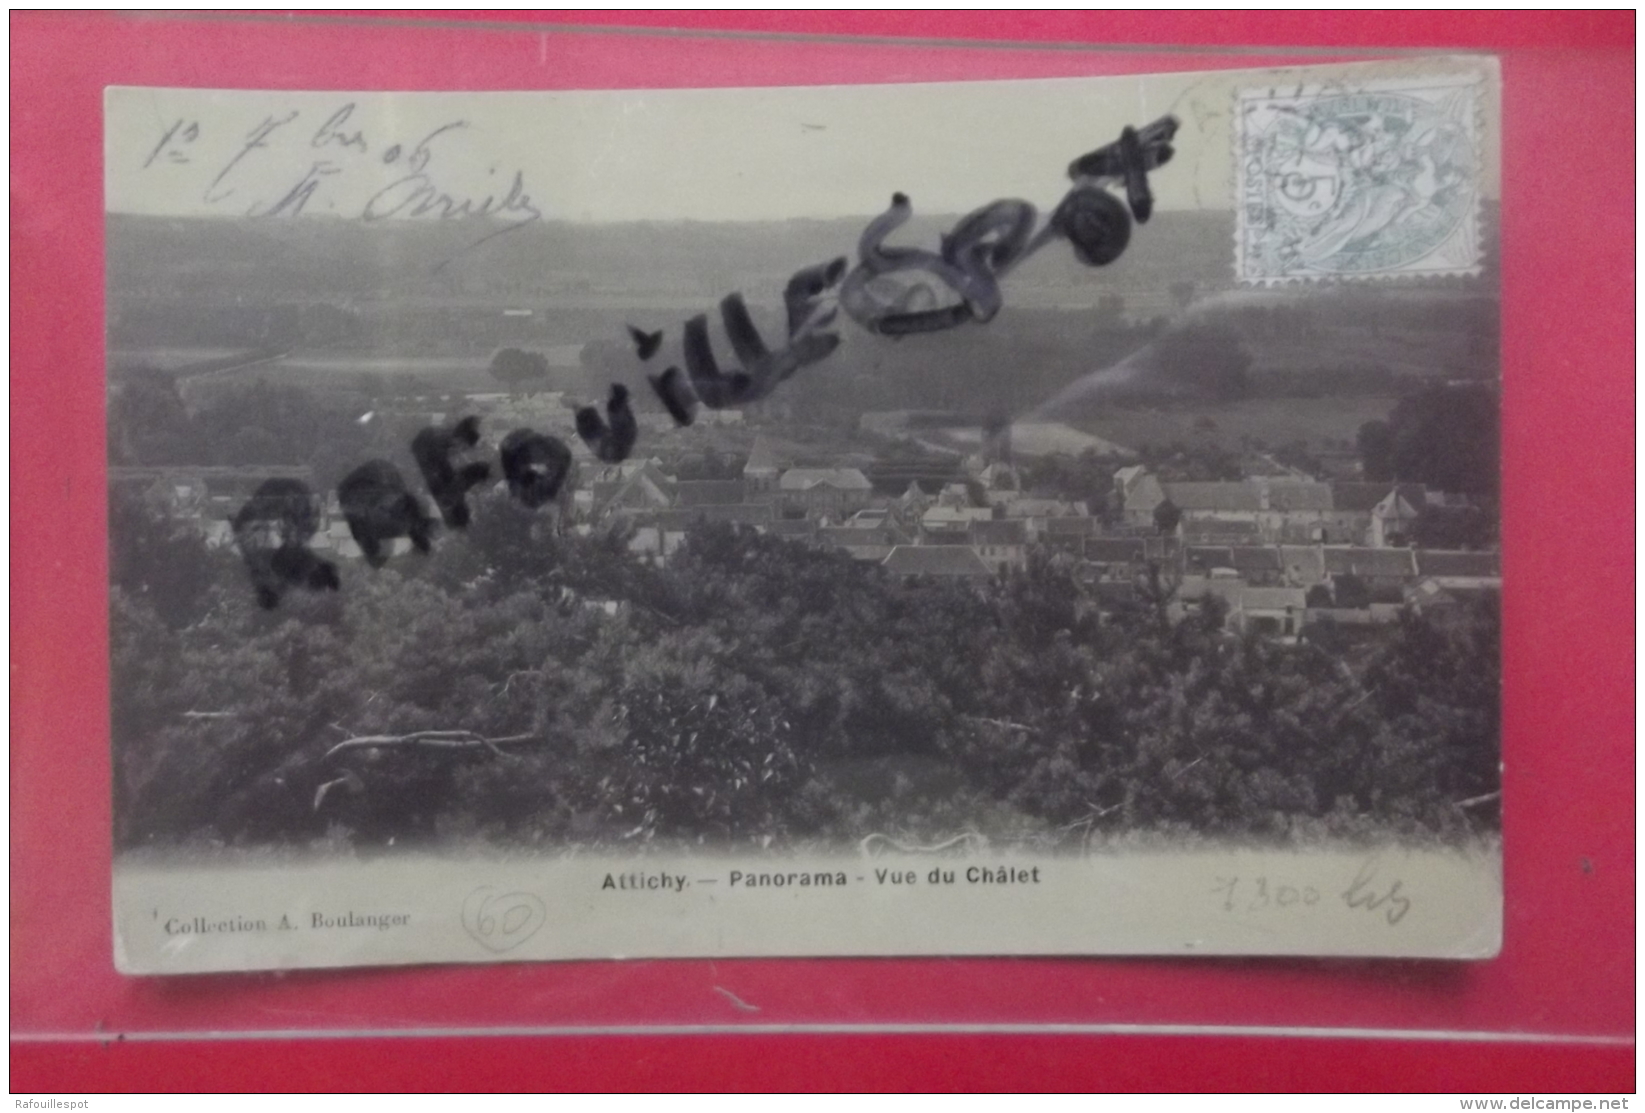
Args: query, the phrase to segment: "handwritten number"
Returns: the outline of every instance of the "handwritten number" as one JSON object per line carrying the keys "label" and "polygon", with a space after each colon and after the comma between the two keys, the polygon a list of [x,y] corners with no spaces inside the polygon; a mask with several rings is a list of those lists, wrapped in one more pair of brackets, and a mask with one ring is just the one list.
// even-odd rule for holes
{"label": "handwritten number", "polygon": [[168,162],[179,164],[187,164],[192,161],[182,149],[186,146],[192,144],[199,138],[200,130],[198,122],[179,119],[168,128],[142,165],[144,169],[149,167],[164,153]]}
{"label": "handwritten number", "polygon": [[1223,903],[1224,912],[1232,912],[1234,908],[1234,895],[1238,885],[1239,878],[1229,878],[1225,879],[1218,877],[1218,884],[1211,890],[1215,894],[1226,894]]}
{"label": "handwritten number", "polygon": [[[1211,893],[1221,897],[1221,906],[1224,912],[1234,912],[1239,902],[1242,880],[1248,888],[1254,885],[1255,890],[1246,901],[1244,912],[1254,912],[1268,907],[1287,908],[1317,905],[1321,893],[1313,886],[1277,885],[1271,889],[1266,875],[1252,879],[1242,879],[1238,877],[1218,877]],[[1404,916],[1404,908],[1390,922],[1395,923]],[[1404,897],[1399,897],[1407,906],[1409,902]]]}
{"label": "handwritten number", "polygon": [[466,120],[457,120],[434,129],[415,146],[408,157],[408,164],[414,173],[421,173],[426,169],[432,157],[431,143],[440,136],[449,132],[466,129],[469,125]]}

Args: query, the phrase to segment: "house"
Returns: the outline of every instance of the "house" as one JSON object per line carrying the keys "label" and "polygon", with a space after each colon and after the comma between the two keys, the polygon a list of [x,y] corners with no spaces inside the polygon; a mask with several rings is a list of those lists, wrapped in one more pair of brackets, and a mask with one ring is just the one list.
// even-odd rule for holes
{"label": "house", "polygon": [[1209,576],[1220,575],[1237,577],[1245,583],[1257,586],[1284,586],[1284,570],[1281,556],[1277,548],[1266,546],[1187,546],[1184,550],[1184,568],[1187,573]]}
{"label": "house", "polygon": [[994,573],[969,546],[953,545],[921,546],[900,545],[893,548],[881,564],[888,573],[906,576],[928,576],[950,578],[986,578]]}
{"label": "house", "polygon": [[1348,532],[1334,522],[1332,490],[1326,483],[1266,480],[1258,484],[1263,508],[1257,519],[1260,532],[1265,541],[1289,543],[1323,542],[1330,534],[1334,525],[1339,535]]}
{"label": "house", "polygon": [[1277,637],[1284,641],[1293,641],[1302,628],[1306,609],[1303,589],[1245,586],[1237,594],[1237,601],[1231,610],[1230,617],[1241,631],[1254,631]]}
{"label": "house", "polygon": [[761,532],[772,536],[803,540],[815,539],[818,532],[818,523],[811,519],[786,519],[760,523],[757,527]]}
{"label": "house", "polygon": [[[1145,477],[1151,474],[1146,466],[1138,464],[1126,466],[1116,470],[1113,477],[1114,490],[1113,495],[1113,505],[1123,508],[1128,508],[1133,492]],[[1150,515],[1153,507],[1148,507]],[[1158,494],[1163,498],[1163,491]],[[1157,479],[1154,486],[1157,488]]]}
{"label": "house", "polygon": [[1450,608],[1459,614],[1463,604],[1485,597],[1498,595],[1501,591],[1500,554],[1492,552],[1414,550],[1418,580],[1405,591],[1405,601],[1419,612],[1432,615]]}
{"label": "house", "polygon": [[[153,511],[179,522],[189,523],[213,548],[223,544],[224,530],[232,534],[230,523],[265,481],[276,478],[297,480],[312,489],[313,475],[308,466],[254,465],[250,466],[111,466],[107,472],[110,488],[134,495]],[[326,495],[316,494],[321,529],[329,520]],[[329,503],[336,504],[334,492]]]}
{"label": "house", "polygon": [[1309,481],[1266,480],[1258,484],[1264,510],[1271,513],[1286,514],[1316,514],[1333,510],[1332,488],[1327,484]]}
{"label": "house", "polygon": [[1144,564],[1149,558],[1148,542],[1140,538],[1124,538],[1092,537],[1084,540],[1083,555],[1085,562],[1097,569],[1102,579],[1108,580],[1121,579],[1129,580],[1134,574],[1136,568]]}
{"label": "house", "polygon": [[1231,571],[1233,567],[1231,549],[1225,546],[1188,545],[1183,548],[1183,564],[1186,573],[1208,577],[1216,569],[1225,569]]}
{"label": "house", "polygon": [[1419,510],[1426,503],[1426,488],[1420,484],[1395,484],[1388,482],[1339,482],[1331,484],[1336,523],[1326,536],[1320,539],[1324,543],[1374,544],[1371,534],[1373,512],[1394,492],[1410,506]]}
{"label": "house", "polygon": [[855,468],[792,468],[782,473],[778,481],[777,494],[782,504],[803,510],[806,514],[828,513],[841,518],[867,506],[872,496],[872,486],[861,471]]}
{"label": "house", "polygon": [[[673,505],[675,497],[675,479],[663,471],[659,460],[649,459],[601,468],[590,477],[586,509],[592,516],[599,517],[621,512],[629,513],[657,510]],[[580,509],[584,509],[584,500],[579,497],[575,500]]]}
{"label": "house", "polygon": [[977,481],[987,492],[1021,492],[1021,478],[1014,465],[1003,462],[994,462],[981,469],[976,476]]}
{"label": "house", "polygon": [[1306,613],[1306,592],[1299,588],[1250,586],[1235,578],[1185,576],[1177,592],[1177,601],[1172,610],[1173,620],[1196,611],[1209,596],[1221,599],[1226,606],[1225,629],[1235,633],[1256,632],[1292,643],[1304,625]]}
{"label": "house", "polygon": [[1232,567],[1242,580],[1253,586],[1284,587],[1284,568],[1279,550],[1272,546],[1233,546],[1228,550]]}
{"label": "house", "polygon": [[1066,500],[1030,497],[1013,497],[1002,503],[1005,518],[1058,518],[1071,517],[1090,518],[1089,504],[1082,500]]}
{"label": "house", "polygon": [[864,560],[883,561],[896,546],[907,543],[907,538],[895,527],[880,529],[845,527],[824,527],[817,530],[815,538],[818,542],[842,548],[855,559]]}
{"label": "house", "polygon": [[1459,620],[1466,612],[1468,604],[1478,599],[1496,596],[1500,587],[1449,584],[1439,579],[1430,577],[1421,580],[1405,589],[1404,601],[1414,612],[1443,623]]}
{"label": "house", "polygon": [[1501,579],[1501,553],[1486,551],[1469,551],[1418,549],[1415,554],[1418,573],[1427,576],[1454,576]]}
{"label": "house", "polygon": [[1416,574],[1420,577],[1432,578],[1443,586],[1461,589],[1501,589],[1501,567],[1500,554],[1493,552],[1426,550],[1415,550]]}
{"label": "house", "polygon": [[1259,513],[1265,509],[1263,491],[1257,484],[1240,482],[1173,482],[1162,485],[1165,493],[1186,518],[1255,522]]}
{"label": "house", "polygon": [[1323,548],[1315,546],[1282,545],[1277,548],[1285,585],[1306,588],[1326,582],[1326,573]]}
{"label": "house", "polygon": [[686,532],[684,528],[667,528],[659,524],[642,525],[636,529],[627,546],[629,552],[660,565],[666,562],[685,540]]}
{"label": "house", "polygon": [[1367,539],[1372,546],[1381,547],[1403,544],[1405,539],[1411,535],[1418,516],[1416,505],[1402,495],[1398,489],[1393,489],[1372,510],[1370,531]]}
{"label": "house", "polygon": [[1115,498],[1112,505],[1120,508],[1121,521],[1126,525],[1137,528],[1153,528],[1155,524],[1155,511],[1167,498],[1165,488],[1156,477],[1140,465],[1120,469],[1115,478]]}
{"label": "house", "polygon": [[730,480],[678,480],[675,484],[675,506],[683,508],[739,504],[746,501],[747,485],[743,479]]}
{"label": "house", "polygon": [[784,465],[770,441],[763,436],[757,436],[743,470],[743,479],[750,493],[775,491]]}
{"label": "house", "polygon": [[929,535],[949,534],[966,535],[973,522],[991,520],[993,512],[990,507],[970,507],[958,508],[936,505],[926,510],[919,519],[922,534]]}
{"label": "house", "polygon": [[671,520],[693,523],[698,521],[744,524],[758,527],[766,525],[775,519],[774,509],[769,503],[711,503],[688,507],[676,507],[663,513],[671,516]]}
{"label": "house", "polygon": [[991,506],[1004,504],[1020,496],[1022,487],[1019,473],[1013,465],[1003,462],[994,462],[981,467],[974,473],[974,480],[981,489],[984,502]]}
{"label": "house", "polygon": [[1326,576],[1334,582],[1339,577],[1350,575],[1364,582],[1375,593],[1399,592],[1416,574],[1414,551],[1405,549],[1335,546],[1322,547]]}
{"label": "house", "polygon": [[968,486],[964,483],[957,482],[945,484],[940,491],[936,500],[938,506],[953,509],[965,509],[974,505]]}
{"label": "house", "polygon": [[1098,523],[1097,519],[1089,517],[1056,517],[1040,519],[1027,519],[1035,539],[1056,551],[1082,555],[1085,541],[1096,536]]}
{"label": "house", "polygon": [[1023,520],[974,521],[970,524],[969,535],[972,548],[987,565],[1003,575],[1009,570],[1021,571],[1026,568],[1027,558],[1026,552],[1027,540]]}
{"label": "house", "polygon": [[1377,604],[1363,609],[1326,607],[1310,607],[1304,612],[1303,627],[1305,637],[1317,638],[1328,629],[1339,639],[1361,642],[1377,636],[1380,629],[1398,621],[1401,607]]}
{"label": "house", "polygon": [[911,528],[919,522],[923,514],[934,502],[933,498],[922,489],[917,481],[910,480],[906,490],[892,502],[888,510],[903,526]]}

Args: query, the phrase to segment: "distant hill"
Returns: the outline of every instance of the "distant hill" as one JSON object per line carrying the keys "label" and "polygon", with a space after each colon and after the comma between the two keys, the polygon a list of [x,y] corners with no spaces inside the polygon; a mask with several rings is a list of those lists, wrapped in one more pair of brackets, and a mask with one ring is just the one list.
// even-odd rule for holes
{"label": "distant hill", "polygon": [[[107,227],[110,342],[114,348],[209,348],[454,358],[482,368],[498,346],[584,350],[581,389],[602,394],[605,380],[623,376],[649,397],[627,345],[625,324],[665,329],[673,352],[685,316],[713,310],[723,295],[740,289],[769,337],[781,334],[781,290],[794,269],[842,255],[854,260],[864,218],[737,223],[530,224],[496,235],[502,225],[484,220],[447,222],[156,218],[110,214]],[[1493,377],[1497,372],[1496,211],[1486,212],[1487,272],[1482,278],[1364,287],[1305,287],[1279,291],[1237,289],[1233,280],[1234,215],[1226,212],[1161,212],[1134,230],[1128,251],[1111,267],[1085,268],[1064,244],[1050,244],[1006,280],[1006,308],[989,324],[899,340],[871,336],[843,321],[841,350],[784,385],[780,402],[848,420],[866,410],[972,408],[1022,415],[1081,380],[1142,352],[1176,322],[1204,319],[1219,326],[1250,354],[1249,379],[1256,394],[1387,392],[1412,379]],[[953,216],[916,216],[893,241],[934,247]],[[579,390],[575,371],[559,388]]]}
{"label": "distant hill", "polygon": [[[107,256],[111,292],[136,296],[152,294],[160,281],[174,294],[217,298],[232,295],[270,298],[335,297],[370,299],[386,295],[542,298],[572,303],[605,295],[643,295],[709,303],[737,288],[749,295],[778,293],[793,270],[843,254],[855,260],[858,238],[872,214],[860,218],[777,222],[577,224],[545,221],[521,226],[473,246],[502,227],[493,221],[363,223],[324,218],[286,220],[167,218],[109,214]],[[1134,232],[1130,248],[1116,264],[1098,271],[1081,266],[1066,245],[1052,244],[1020,269],[1010,281],[1025,296],[1081,299],[1116,290],[1162,289],[1186,278],[1213,289],[1231,284],[1233,234],[1231,213],[1165,212]],[[915,216],[893,242],[933,248],[957,216]]]}

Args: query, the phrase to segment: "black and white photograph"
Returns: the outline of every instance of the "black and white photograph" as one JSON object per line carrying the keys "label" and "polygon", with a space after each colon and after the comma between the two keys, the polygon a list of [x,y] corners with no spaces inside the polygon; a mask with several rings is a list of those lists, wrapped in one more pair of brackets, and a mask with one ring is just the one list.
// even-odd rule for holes
{"label": "black and white photograph", "polygon": [[106,95],[107,409],[116,958],[127,973],[616,957],[931,954],[1294,954],[1489,958],[1501,936],[1499,73],[1490,58],[1433,57],[1290,69],[958,84],[574,93],[267,92],[113,88]]}

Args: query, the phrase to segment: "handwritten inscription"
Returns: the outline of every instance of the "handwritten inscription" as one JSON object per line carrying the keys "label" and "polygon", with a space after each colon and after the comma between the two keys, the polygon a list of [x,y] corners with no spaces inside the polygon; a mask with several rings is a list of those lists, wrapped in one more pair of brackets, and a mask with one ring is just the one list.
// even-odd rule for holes
{"label": "handwritten inscription", "polygon": [[1404,891],[1404,882],[1400,878],[1389,881],[1378,877],[1378,863],[1370,861],[1363,865],[1348,888],[1340,896],[1348,907],[1383,916],[1390,927],[1399,924],[1411,910],[1413,901]]}
{"label": "handwritten inscription", "polygon": [[[1120,139],[1075,160],[1067,172],[1075,184],[1041,225],[1035,207],[1025,200],[1001,199],[973,211],[942,238],[939,251],[885,245],[888,237],[910,219],[913,203],[903,192],[895,193],[888,211],[871,221],[858,240],[858,264],[848,272],[844,258],[796,271],[784,292],[789,326],[788,346],[770,353],[749,320],[740,292],[726,296],[719,307],[727,336],[743,367],[722,371],[709,345],[706,314],[693,317],[684,326],[685,375],[673,366],[648,380],[678,425],[691,425],[698,403],[713,410],[757,400],[802,367],[826,358],[839,344],[838,334],[826,331],[838,311],[820,300],[837,286],[837,304],[865,331],[895,337],[945,330],[991,320],[1005,304],[999,283],[1011,270],[1053,240],[1067,239],[1080,263],[1096,268],[1117,261],[1129,242],[1132,221],[1146,223],[1153,209],[1147,174],[1170,160],[1177,119],[1167,115],[1139,130],[1126,126]],[[643,363],[658,350],[662,333],[628,327]],[[1123,204],[1103,187],[1113,182],[1124,186],[1128,200]]]}
{"label": "handwritten inscription", "polygon": [[1318,904],[1321,898],[1319,890],[1311,885],[1278,882],[1264,875],[1252,878],[1230,877],[1219,877],[1212,892],[1222,898],[1221,905],[1224,912],[1258,912],[1269,909],[1284,909],[1294,907],[1311,907]]}
{"label": "handwritten inscription", "polygon": [[[1227,913],[1255,914],[1314,908],[1322,903],[1322,892],[1317,886],[1294,879],[1282,879],[1267,875],[1218,877],[1210,893],[1218,898],[1221,909]],[[1373,859],[1362,865],[1349,885],[1337,896],[1347,908],[1379,916],[1391,927],[1399,925],[1413,909],[1413,899],[1406,890],[1403,879],[1387,879],[1379,876],[1379,863]]]}
{"label": "handwritten inscription", "polygon": [[483,886],[471,892],[464,902],[461,914],[462,927],[475,941],[493,953],[504,953],[522,944],[541,928],[546,919],[546,907],[539,896],[521,891],[500,892],[492,886]]}
{"label": "handwritten inscription", "polygon": [[363,121],[354,101],[318,111],[295,109],[266,115],[243,131],[185,116],[163,121],[156,143],[148,149],[139,169],[148,173],[178,167],[195,169],[200,200],[218,213],[253,217],[288,217],[324,212],[374,223],[395,218],[441,221],[486,218],[503,223],[469,244],[470,248],[542,218],[523,170],[503,163],[480,165],[458,141],[478,130],[473,122],[460,118],[434,125],[407,143],[377,136]]}

